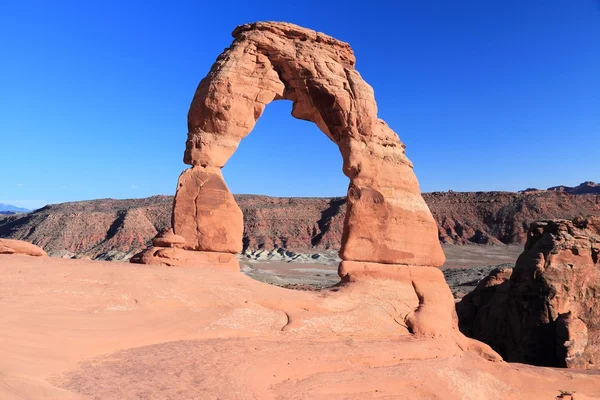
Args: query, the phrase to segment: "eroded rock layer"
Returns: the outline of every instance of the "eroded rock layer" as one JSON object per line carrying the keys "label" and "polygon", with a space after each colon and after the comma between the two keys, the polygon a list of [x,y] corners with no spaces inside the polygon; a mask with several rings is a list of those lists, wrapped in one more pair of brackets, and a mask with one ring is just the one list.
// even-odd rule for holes
{"label": "eroded rock layer", "polygon": [[457,307],[461,330],[469,336],[488,343],[508,361],[523,362],[539,365],[587,369],[598,369],[600,364],[600,310],[597,306],[600,300],[600,217],[569,219],[533,223],[530,228],[525,249],[511,274],[510,270],[496,270],[481,282],[475,291],[464,297]]}
{"label": "eroded rock layer", "polygon": [[[171,225],[173,196],[155,196],[143,199],[122,200],[104,199],[50,205],[32,213],[0,217],[0,237],[27,241],[42,247],[50,256],[116,260],[126,260],[149,245],[156,233]],[[572,219],[579,216],[600,215],[600,195],[571,195],[560,192],[539,192],[517,193],[504,192],[444,193],[422,194],[437,221],[440,242],[447,244],[510,244],[525,243],[529,225],[535,221],[551,219]],[[346,208],[345,198],[280,198],[251,195],[233,195],[242,210],[244,218],[243,248],[246,252],[283,250],[298,253],[312,254],[340,248]],[[159,247],[170,247],[159,243]]]}
{"label": "eroded rock layer", "polygon": [[293,102],[292,115],[297,118],[314,122],[339,148],[343,161],[343,171],[350,179],[340,255],[343,260],[418,266],[441,266],[445,260],[438,240],[436,224],[421,194],[413,168],[397,135],[378,116],[373,91],[355,69],[355,57],[349,45],[326,35],[290,24],[265,22],[243,25],[233,31],[233,44],[220,55],[208,74],[199,84],[188,114],[188,137],[183,161],[193,167],[182,174],[174,203],[173,216],[173,231],[187,240],[186,248],[193,250],[233,252],[241,251],[242,216],[218,171],[230,158],[243,138],[250,133],[267,104],[274,100],[285,99]]}

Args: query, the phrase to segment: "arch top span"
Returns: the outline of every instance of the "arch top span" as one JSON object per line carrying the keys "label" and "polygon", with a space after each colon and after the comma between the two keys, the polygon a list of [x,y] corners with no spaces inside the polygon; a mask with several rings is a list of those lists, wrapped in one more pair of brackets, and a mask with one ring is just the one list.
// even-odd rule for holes
{"label": "arch top span", "polygon": [[241,140],[251,132],[268,103],[285,98],[293,102],[292,115],[297,118],[314,122],[339,148],[343,161],[343,172],[350,180],[342,241],[340,274],[345,277],[374,276],[381,269],[403,266],[441,266],[445,260],[438,238],[436,223],[422,197],[412,164],[406,156],[404,146],[394,131],[378,116],[374,92],[355,69],[356,60],[350,45],[327,35],[287,23],[259,22],[240,26],[233,31],[234,42],[218,58],[195,92],[188,115],[188,134],[183,162],[193,166],[181,175],[173,208],[173,232],[185,241],[184,249],[213,252],[236,253],[241,251],[243,224],[241,212],[223,179],[220,170],[236,150]]}
{"label": "arch top span", "polygon": [[350,154],[351,139],[354,138],[367,144],[376,139],[383,141],[398,161],[409,163],[404,154],[404,149],[397,137],[377,115],[377,109],[372,88],[364,81],[354,67],[356,61],[352,50],[348,44],[321,33],[286,23],[259,23],[241,25],[233,31],[234,40],[231,46],[219,56],[208,74],[199,84],[188,114],[188,135],[184,162],[190,165],[223,167],[242,139],[251,131],[267,104],[274,100],[285,99],[293,101],[292,116],[313,122],[333,141]]}

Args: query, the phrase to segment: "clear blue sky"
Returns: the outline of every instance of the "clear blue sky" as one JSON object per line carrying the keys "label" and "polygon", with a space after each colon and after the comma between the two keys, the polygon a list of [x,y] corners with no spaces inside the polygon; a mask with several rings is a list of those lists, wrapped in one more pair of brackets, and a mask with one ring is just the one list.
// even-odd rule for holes
{"label": "clear blue sky", "polygon": [[[231,31],[239,24],[260,20],[284,20],[318,30],[350,43],[356,52],[358,72],[374,87],[380,113],[407,146],[423,191],[515,190],[600,180],[600,4],[593,0],[462,0],[334,2],[238,1],[54,1],[0,0],[0,172],[0,201],[33,208],[48,203],[108,197],[125,198],[174,193],[178,174],[185,168],[182,158],[186,136],[186,114],[197,84],[206,74],[219,53],[231,43]],[[233,193],[255,193],[284,196],[328,196],[345,194],[347,186],[337,148],[311,124],[290,117],[290,102],[273,102],[223,171]]]}

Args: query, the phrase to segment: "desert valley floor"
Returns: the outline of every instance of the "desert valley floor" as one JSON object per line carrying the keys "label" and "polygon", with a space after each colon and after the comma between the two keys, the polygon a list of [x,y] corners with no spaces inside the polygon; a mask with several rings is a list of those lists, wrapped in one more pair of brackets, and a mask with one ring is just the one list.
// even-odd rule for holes
{"label": "desert valley floor", "polygon": [[[279,286],[300,289],[326,288],[337,284],[340,280],[337,272],[339,260],[335,251],[321,252],[312,255],[318,260],[314,262],[306,261],[305,257],[290,261],[281,260],[278,253],[272,252],[273,258],[254,255],[259,261],[249,256],[241,256],[240,260],[242,271],[249,276],[257,280]],[[448,245],[443,247],[447,260],[442,269],[447,281],[456,297],[460,297],[473,290],[479,281],[486,276],[495,268],[502,266],[512,268],[515,261],[523,249],[521,245],[502,245],[498,246],[476,245],[470,245],[458,246]]]}
{"label": "desert valley floor", "polygon": [[487,360],[457,336],[444,338],[415,338],[395,321],[387,299],[401,296],[393,282],[379,281],[312,292],[290,290],[255,281],[241,273],[207,268],[175,268],[97,261],[69,260],[0,254],[0,319],[0,399],[297,399],[420,398],[445,399],[552,399],[564,393],[575,393],[576,399],[600,397],[600,372],[542,368]]}

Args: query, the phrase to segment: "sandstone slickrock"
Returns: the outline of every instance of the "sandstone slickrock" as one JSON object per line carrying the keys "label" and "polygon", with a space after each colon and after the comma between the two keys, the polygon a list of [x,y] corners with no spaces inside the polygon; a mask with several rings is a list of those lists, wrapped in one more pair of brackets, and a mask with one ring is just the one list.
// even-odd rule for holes
{"label": "sandstone slickrock", "polygon": [[343,162],[343,171],[350,179],[340,256],[345,260],[379,263],[382,269],[387,263],[420,266],[441,266],[445,260],[437,237],[435,222],[421,195],[413,168],[397,135],[379,118],[372,88],[363,80],[355,69],[355,57],[349,45],[326,35],[288,23],[259,22],[240,26],[233,31],[233,44],[220,55],[208,74],[199,84],[188,114],[188,134],[184,162],[193,166],[181,175],[173,209],[173,227],[175,233],[185,237],[191,250],[241,252],[242,216],[218,171],[230,158],[243,138],[249,134],[268,103],[283,99],[293,101],[292,116],[313,122],[339,147]]}
{"label": "sandstone slickrock", "polygon": [[32,256],[43,257],[47,256],[46,252],[38,246],[24,241],[19,240],[5,239],[0,238],[0,254],[16,254],[27,255]]}
{"label": "sandstone slickrock", "polygon": [[16,251],[12,248],[8,247],[4,245],[0,245],[0,254],[14,254]]}
{"label": "sandstone slickrock", "polygon": [[570,220],[550,220],[531,224],[525,249],[511,274],[508,270],[496,270],[481,282],[473,293],[467,294],[457,306],[461,330],[469,336],[488,343],[507,360],[547,366],[557,366],[584,369],[598,369],[600,364],[600,309],[597,305],[600,301],[600,217],[592,217]]}
{"label": "sandstone slickrock", "polygon": [[[119,267],[107,262],[0,255],[2,268],[0,314],[7,323],[0,324],[0,398],[71,400],[84,398],[107,399],[282,399],[291,400],[324,399],[440,399],[448,400],[483,399],[545,400],[557,398],[590,399],[600,397],[600,371],[568,371],[488,361],[478,354],[478,349],[453,337],[417,338],[408,331],[403,318],[418,307],[419,300],[406,282],[373,280],[316,292],[289,290],[257,282],[238,272],[211,268],[178,268],[131,265]],[[420,267],[429,272],[439,272],[434,268]],[[68,331],[77,333],[65,341]]]}

